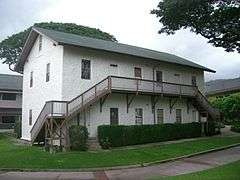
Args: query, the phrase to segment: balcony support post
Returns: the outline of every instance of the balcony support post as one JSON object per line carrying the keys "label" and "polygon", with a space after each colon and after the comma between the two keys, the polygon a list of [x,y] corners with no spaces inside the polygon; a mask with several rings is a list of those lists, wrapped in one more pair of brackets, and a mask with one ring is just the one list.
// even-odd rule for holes
{"label": "balcony support post", "polygon": [[129,112],[129,108],[130,106],[137,94],[136,94],[130,98],[128,97],[130,96],[127,92],[126,96],[127,108],[127,114]]}
{"label": "balcony support post", "polygon": [[174,98],[170,98],[169,101],[170,115],[172,112],[172,110],[177,101],[177,99],[174,100]]}
{"label": "balcony support post", "polygon": [[103,105],[105,102],[109,94],[107,94],[102,98],[100,98],[100,112],[102,112],[102,109]]}

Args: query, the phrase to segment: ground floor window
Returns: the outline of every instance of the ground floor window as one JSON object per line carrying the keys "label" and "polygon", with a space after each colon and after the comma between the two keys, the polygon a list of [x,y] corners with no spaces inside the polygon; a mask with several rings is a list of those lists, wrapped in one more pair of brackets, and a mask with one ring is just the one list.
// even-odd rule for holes
{"label": "ground floor window", "polygon": [[157,109],[157,124],[163,124],[164,120],[164,110],[162,109]]}
{"label": "ground floor window", "polygon": [[119,123],[118,108],[110,108],[110,125],[118,125]]}
{"label": "ground floor window", "polygon": [[182,110],[180,109],[176,109],[176,123],[182,123]]}
{"label": "ground floor window", "polygon": [[29,124],[31,127],[32,123],[32,109],[30,109],[29,112]]}
{"label": "ground floor window", "polygon": [[192,121],[195,122],[196,122],[196,110],[193,110],[192,113]]}
{"label": "ground floor window", "polygon": [[135,124],[138,125],[142,125],[143,123],[143,109],[141,108],[136,108],[135,111]]}
{"label": "ground floor window", "polygon": [[2,116],[2,121],[0,122],[5,123],[15,123],[15,121],[17,118],[17,116]]}

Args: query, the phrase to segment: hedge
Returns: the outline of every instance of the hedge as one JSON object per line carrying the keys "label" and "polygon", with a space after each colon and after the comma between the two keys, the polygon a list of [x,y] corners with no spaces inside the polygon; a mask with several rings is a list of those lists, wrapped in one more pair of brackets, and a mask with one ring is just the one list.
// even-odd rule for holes
{"label": "hedge", "polygon": [[87,150],[88,147],[87,146],[88,132],[86,127],[85,126],[73,125],[71,126],[70,126],[69,130],[70,146],[72,150],[79,150],[83,151]]}
{"label": "hedge", "polygon": [[211,136],[215,135],[220,134],[220,124],[216,122],[212,121],[211,121],[204,123],[204,132],[206,136]]}
{"label": "hedge", "polygon": [[119,125],[102,125],[98,127],[98,139],[100,144],[102,148],[117,147],[131,145],[150,143],[181,139],[182,138],[192,138],[201,136],[201,124],[197,122],[192,122],[194,123],[178,124],[179,123],[171,124],[149,125],[133,125],[129,126]]}
{"label": "hedge", "polygon": [[240,121],[235,123],[231,126],[231,131],[240,133]]}

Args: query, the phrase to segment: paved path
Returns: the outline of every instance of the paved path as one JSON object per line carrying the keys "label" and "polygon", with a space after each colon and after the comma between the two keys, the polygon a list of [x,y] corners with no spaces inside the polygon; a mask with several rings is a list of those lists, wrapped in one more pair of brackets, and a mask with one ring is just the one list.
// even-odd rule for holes
{"label": "paved path", "polygon": [[92,172],[4,172],[0,173],[0,180],[16,180],[14,179],[21,180],[43,180],[41,179],[48,180],[52,179],[59,180],[73,180],[77,179],[92,180],[96,179],[99,180],[114,179],[112,180],[119,179],[117,180],[126,179],[135,179],[139,180],[144,179],[151,177],[158,176],[170,176],[188,173],[199,171],[207,169],[232,162],[240,160],[240,146],[229,149],[210,153],[193,157],[180,160],[174,162],[170,162],[147,167],[126,169],[120,170],[115,170]]}

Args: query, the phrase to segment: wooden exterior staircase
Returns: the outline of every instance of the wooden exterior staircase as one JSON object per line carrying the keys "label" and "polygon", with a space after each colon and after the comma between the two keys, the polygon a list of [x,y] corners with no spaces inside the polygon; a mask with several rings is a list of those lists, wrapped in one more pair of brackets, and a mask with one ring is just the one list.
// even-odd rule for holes
{"label": "wooden exterior staircase", "polygon": [[[50,101],[46,102],[43,108],[35,122],[31,130],[31,139],[32,143],[40,139],[45,139],[45,144],[47,143],[53,146],[55,140],[59,140],[58,145],[63,146],[67,146],[68,142],[67,125],[67,121],[97,101],[107,96],[111,93],[124,93],[128,95],[132,94],[135,96],[139,94],[154,96],[164,96],[172,98],[180,98],[184,97],[192,99],[192,103],[197,109],[201,113],[206,112],[214,120],[218,120],[220,117],[220,113],[216,109],[212,108],[205,96],[200,92],[196,86],[180,84],[165,82],[158,82],[150,80],[131,78],[122,77],[114,76],[109,76],[104,79],[78,96],[69,101]],[[39,138],[39,135],[43,135],[44,133],[45,138]]]}

